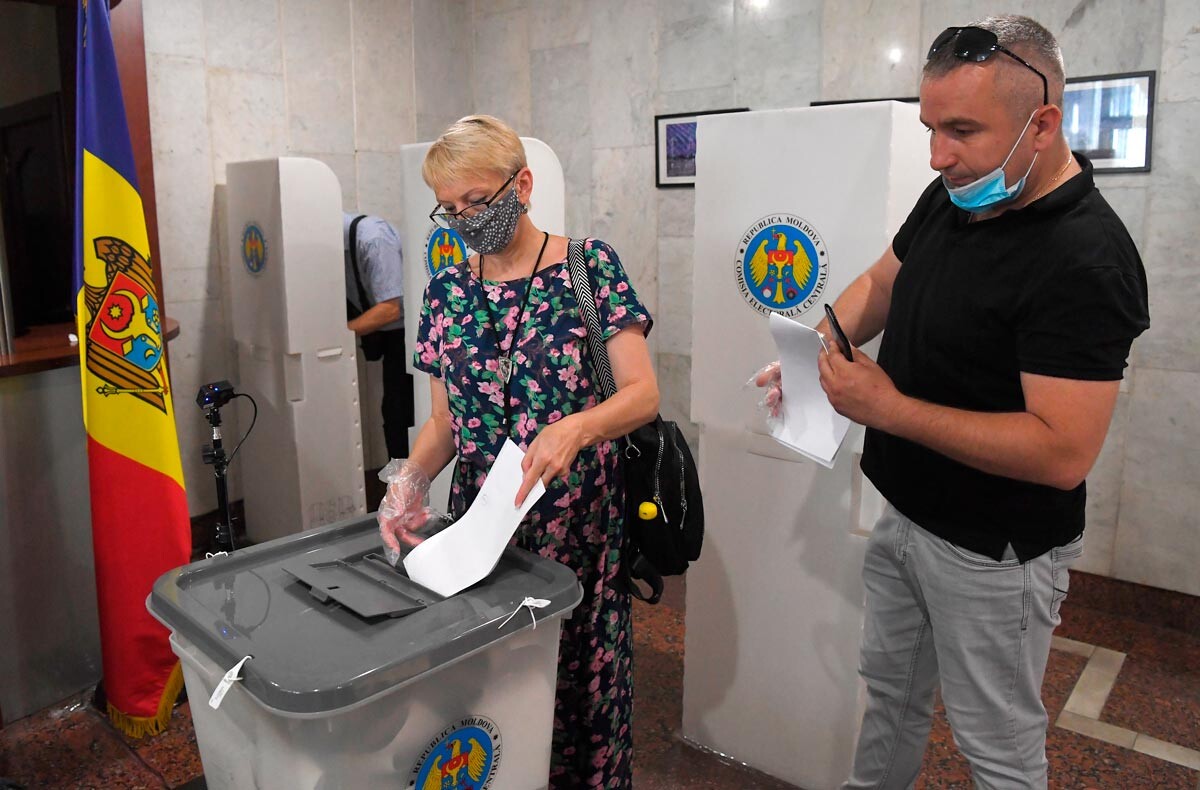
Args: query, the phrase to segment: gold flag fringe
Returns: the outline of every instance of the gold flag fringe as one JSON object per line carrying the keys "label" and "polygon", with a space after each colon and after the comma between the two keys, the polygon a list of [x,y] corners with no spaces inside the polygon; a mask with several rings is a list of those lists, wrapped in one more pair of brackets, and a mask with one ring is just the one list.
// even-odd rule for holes
{"label": "gold flag fringe", "polygon": [[168,678],[159,703],[157,715],[150,717],[138,717],[127,714],[117,709],[110,701],[107,705],[107,714],[112,724],[119,730],[133,738],[139,738],[162,733],[168,726],[175,703],[184,686],[184,681],[180,663],[176,662]]}

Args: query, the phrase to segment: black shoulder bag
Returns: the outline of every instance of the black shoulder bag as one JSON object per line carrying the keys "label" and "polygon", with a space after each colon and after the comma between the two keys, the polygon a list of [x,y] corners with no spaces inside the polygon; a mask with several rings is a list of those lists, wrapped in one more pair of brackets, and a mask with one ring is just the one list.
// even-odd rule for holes
{"label": "black shoulder bag", "polygon": [[[359,222],[366,217],[361,214],[352,220],[349,230],[349,247],[353,272],[361,309],[350,300],[346,300],[348,321],[353,320],[371,307],[364,288],[359,271],[356,233]],[[386,346],[386,339],[382,333],[374,332],[360,336],[360,343],[364,358],[369,361],[376,361],[383,358]]]}
{"label": "black shoulder bag", "polygon": [[[681,575],[700,554],[704,525],[703,504],[697,469],[690,450],[677,425],[656,415],[654,420],[636,429],[619,441],[625,497],[625,536],[622,561],[622,576],[630,592],[643,601],[658,603],[663,589],[662,575]],[[573,288],[580,316],[587,330],[587,340],[599,392],[605,400],[613,396],[616,389],[595,303],[582,240],[570,239],[568,246],[568,260]],[[643,581],[650,589],[649,594],[644,593],[635,580]]]}

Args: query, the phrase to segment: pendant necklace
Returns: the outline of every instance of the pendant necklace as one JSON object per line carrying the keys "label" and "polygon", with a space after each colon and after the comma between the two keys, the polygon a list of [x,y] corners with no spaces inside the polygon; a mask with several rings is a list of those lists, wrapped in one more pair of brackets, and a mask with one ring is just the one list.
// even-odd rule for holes
{"label": "pendant necklace", "polygon": [[507,347],[502,343],[495,318],[490,306],[484,281],[484,264],[485,256],[481,255],[479,263],[479,278],[486,309],[491,320],[489,322],[498,352],[497,365],[497,375],[505,387],[505,411],[508,407],[509,384],[513,370],[512,354],[523,325],[534,278],[548,242],[549,234],[545,232],[543,243],[531,271],[520,309],[517,315],[517,324],[509,334]]}
{"label": "pendant necklace", "polygon": [[1066,162],[1063,166],[1050,180],[1047,184],[1043,186],[1030,202],[1031,203],[1035,202],[1047,194],[1051,188],[1066,171],[1074,160],[1073,156],[1070,152]]}
{"label": "pendant necklace", "polygon": [[[1061,169],[1056,173],[1029,202],[1021,206],[1021,209],[1037,201],[1047,194],[1050,189],[1066,171],[1074,160],[1073,154],[1069,153],[1068,159]],[[972,224],[978,215],[973,214],[969,214],[967,220],[967,224]]]}

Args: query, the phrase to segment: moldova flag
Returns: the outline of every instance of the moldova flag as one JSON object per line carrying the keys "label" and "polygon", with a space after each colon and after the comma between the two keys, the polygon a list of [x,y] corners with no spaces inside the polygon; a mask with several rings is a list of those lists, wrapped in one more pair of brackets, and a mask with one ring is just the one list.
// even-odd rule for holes
{"label": "moldova flag", "polygon": [[151,272],[148,238],[110,31],[106,0],[80,0],[78,22],[75,243],[78,329],[85,427],[87,431],[92,520],[104,681],[109,716],[117,727],[134,736],[157,733],[165,727],[183,683],[179,665],[168,644],[168,631],[150,616],[144,604],[154,581],[166,571],[187,563],[190,557],[190,528],[170,388],[165,362],[159,303]]}

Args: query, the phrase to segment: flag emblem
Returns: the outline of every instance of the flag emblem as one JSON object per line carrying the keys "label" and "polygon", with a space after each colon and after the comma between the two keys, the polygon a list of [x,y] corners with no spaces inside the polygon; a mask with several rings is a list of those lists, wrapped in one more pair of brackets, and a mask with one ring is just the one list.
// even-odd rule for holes
{"label": "flag emblem", "polygon": [[242,236],[241,250],[243,262],[248,270],[253,274],[258,274],[264,269],[267,258],[267,246],[264,234],[259,226],[255,222],[250,222],[245,226]]}
{"label": "flag emblem", "polygon": [[118,238],[102,237],[94,240],[95,257],[105,262],[106,288],[87,286],[84,294],[85,304],[91,317],[86,332],[88,370],[105,384],[96,389],[101,395],[130,394],[166,413],[167,382],[160,369],[163,347],[158,303],[154,294],[151,270],[148,261],[130,245]]}
{"label": "flag emblem", "polygon": [[432,277],[444,268],[461,264],[469,256],[469,250],[461,235],[454,230],[434,225],[426,237],[426,264],[428,273]]}
{"label": "flag emblem", "polygon": [[788,214],[763,216],[740,237],[735,266],[735,279],[748,304],[764,315],[775,311],[789,317],[804,313],[819,301],[828,277],[828,263],[825,245],[819,233],[805,219]]}
{"label": "flag emblem", "polygon": [[501,761],[501,736],[495,722],[483,716],[473,716],[462,720],[442,731],[430,743],[415,766],[408,786],[417,790],[486,790],[493,782]]}

